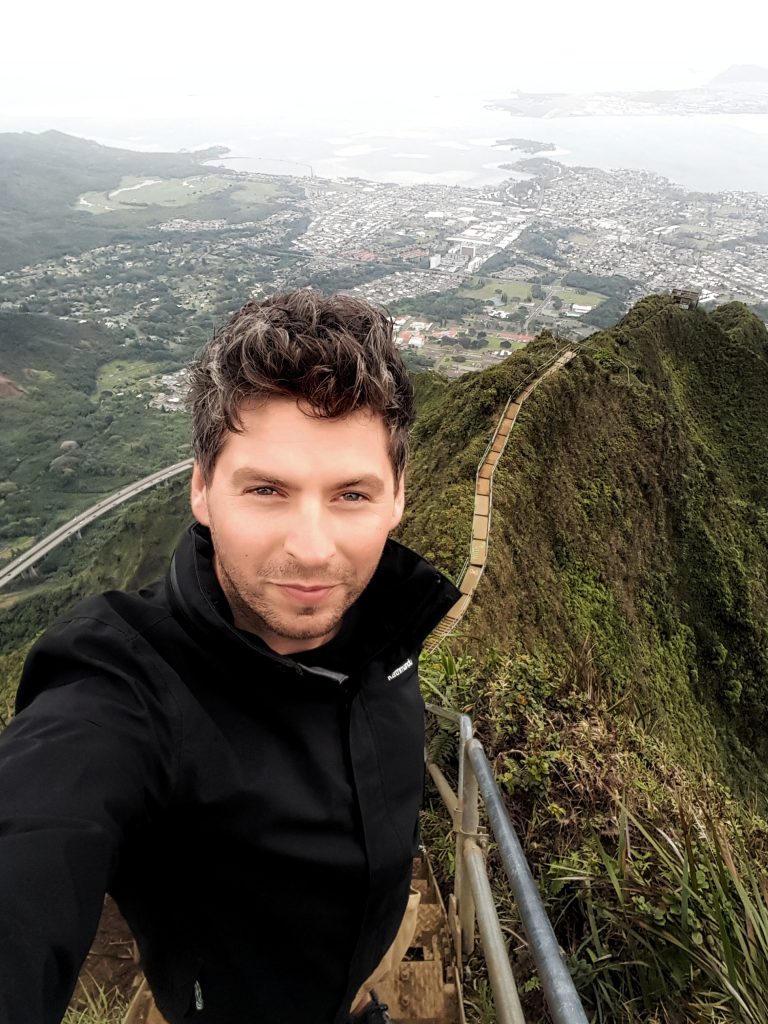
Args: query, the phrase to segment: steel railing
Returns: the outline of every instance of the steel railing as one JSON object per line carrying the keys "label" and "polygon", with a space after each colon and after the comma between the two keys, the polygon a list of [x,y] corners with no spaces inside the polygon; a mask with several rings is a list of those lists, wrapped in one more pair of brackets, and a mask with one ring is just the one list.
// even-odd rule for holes
{"label": "steel railing", "polygon": [[456,839],[454,892],[449,900],[449,913],[458,962],[474,950],[476,921],[480,935],[499,1024],[525,1024],[524,1018],[505,942],[494,903],[486,868],[484,848],[487,836],[479,826],[479,795],[483,797],[492,835],[496,841],[539,976],[553,1024],[587,1024],[587,1018],[571,977],[564,963],[559,946],[518,838],[511,823],[482,745],[474,736],[471,719],[464,714],[429,704],[426,709],[437,717],[456,723],[459,731],[459,767],[458,794],[454,792],[438,766],[428,761],[428,771],[451,815]]}

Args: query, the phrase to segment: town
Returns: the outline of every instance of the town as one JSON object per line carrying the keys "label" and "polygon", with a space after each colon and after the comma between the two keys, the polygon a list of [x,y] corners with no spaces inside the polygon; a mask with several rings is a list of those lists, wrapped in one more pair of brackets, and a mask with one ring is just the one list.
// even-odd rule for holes
{"label": "town", "polygon": [[[148,347],[167,349],[168,363],[181,362],[222,317],[246,300],[280,289],[307,286],[352,291],[387,306],[395,319],[398,341],[413,369],[434,368],[450,377],[490,365],[546,328],[564,339],[579,339],[614,322],[637,296],[681,287],[697,289],[704,304],[738,299],[759,308],[768,298],[768,197],[754,193],[693,194],[648,171],[570,168],[542,156],[518,160],[509,179],[499,186],[398,185],[361,180],[239,175],[270,198],[255,218],[233,222],[217,215],[194,220],[169,216],[159,205],[157,228],[132,241],[123,241],[0,274],[1,308],[52,313],[64,318],[97,322],[114,332],[117,343],[139,354]],[[179,409],[183,378],[171,366],[154,381],[155,405]],[[218,187],[201,176],[209,210]],[[173,182],[163,182],[164,195],[172,193]],[[80,205],[86,218],[94,200]]]}

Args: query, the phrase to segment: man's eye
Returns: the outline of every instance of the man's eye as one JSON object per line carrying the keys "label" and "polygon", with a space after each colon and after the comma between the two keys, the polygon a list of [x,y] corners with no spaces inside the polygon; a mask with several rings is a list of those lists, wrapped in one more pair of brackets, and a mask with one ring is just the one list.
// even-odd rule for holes
{"label": "man's eye", "polygon": [[342,496],[343,500],[350,503],[361,503],[365,501],[365,496],[357,492],[345,492]]}
{"label": "man's eye", "polygon": [[273,494],[277,493],[274,488],[267,486],[263,486],[250,489],[248,493],[269,496]]}

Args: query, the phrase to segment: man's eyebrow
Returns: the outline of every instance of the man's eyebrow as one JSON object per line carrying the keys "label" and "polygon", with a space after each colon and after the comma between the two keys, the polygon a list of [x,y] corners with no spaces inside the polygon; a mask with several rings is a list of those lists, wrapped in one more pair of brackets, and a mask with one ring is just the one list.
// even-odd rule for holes
{"label": "man's eyebrow", "polygon": [[370,474],[351,480],[345,481],[338,485],[339,489],[363,488],[372,491],[383,491],[385,487],[384,481],[375,474]]}
{"label": "man's eyebrow", "polygon": [[290,485],[286,482],[276,477],[271,473],[267,472],[255,467],[240,467],[233,473],[232,482],[237,485],[257,480],[267,484],[285,488]]}
{"label": "man's eyebrow", "polygon": [[[290,488],[291,484],[284,480],[275,477],[272,473],[264,471],[256,467],[240,467],[233,473],[232,482],[236,486],[255,481],[259,481],[265,484],[286,489]],[[377,474],[367,474],[356,478],[345,480],[334,485],[334,489],[342,490],[360,488],[374,492],[381,492],[386,489],[384,481]]]}

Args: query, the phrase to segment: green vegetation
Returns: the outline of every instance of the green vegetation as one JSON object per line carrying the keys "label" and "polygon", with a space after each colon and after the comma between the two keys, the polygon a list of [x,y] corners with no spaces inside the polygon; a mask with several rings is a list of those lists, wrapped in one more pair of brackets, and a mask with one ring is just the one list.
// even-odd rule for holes
{"label": "green vegetation", "polygon": [[531,296],[531,284],[527,282],[511,281],[497,279],[473,278],[458,291],[458,295],[464,297],[482,299],[489,301],[499,300],[499,309],[516,309],[515,303],[509,303],[503,296],[512,296],[522,300]]}
{"label": "green vegetation", "polygon": [[95,392],[96,397],[100,396],[105,390],[115,390],[133,386],[140,381],[146,381],[158,375],[158,364],[150,361],[137,359],[133,360],[115,359],[100,366],[96,377]]}
{"label": "green vegetation", "polygon": [[606,297],[595,292],[585,292],[564,288],[556,288],[553,294],[561,299],[565,303],[597,306],[606,301]]}
{"label": "green vegetation", "polygon": [[[558,267],[566,266],[567,262],[558,250],[558,243],[563,239],[567,239],[569,234],[567,230],[558,228],[544,229],[528,227],[522,231],[517,240],[516,245],[522,251],[532,256],[541,258]],[[517,167],[521,170],[527,170],[530,164],[531,170],[535,172],[537,168],[532,166],[552,162],[544,160],[533,159],[518,162]]]}
{"label": "green vegetation", "polygon": [[426,318],[443,326],[451,320],[460,320],[466,315],[474,313],[481,314],[487,303],[477,298],[462,297],[461,290],[447,292],[432,292],[412,298],[402,299],[393,304],[391,311],[393,315],[406,314]]}
{"label": "green vegetation", "polygon": [[[686,770],[670,748],[637,713],[627,714],[604,686],[590,648],[582,648],[569,660],[558,663],[545,649],[508,656],[491,647],[481,658],[432,656],[422,669],[425,698],[457,708],[468,708],[492,761],[514,823],[534,867],[538,884],[591,1020],[615,1023],[685,1024],[763,1021],[768,964],[768,918],[763,875],[767,852],[768,824],[708,775]],[[490,856],[495,901],[505,933],[513,937],[510,951],[528,1020],[541,1024],[548,1019],[533,961],[520,937],[522,926],[492,844]],[[444,879],[454,870],[453,837],[436,796],[424,814],[423,835]],[[457,769],[453,730],[432,727],[429,751],[455,784]],[[481,1013],[487,1002],[481,957],[471,960],[468,1000],[474,1024],[494,1019]]]}
{"label": "green vegetation", "polygon": [[202,162],[219,154],[218,148],[194,153],[142,153],[112,148],[50,130],[37,135],[30,133],[3,133],[0,137],[0,179],[5,183],[0,202],[0,235],[4,239],[0,257],[0,271],[52,256],[78,252],[107,243],[115,234],[115,226],[107,217],[87,218],[75,208],[79,196],[90,191],[113,191],[128,174],[135,179],[179,177],[199,175]]}
{"label": "green vegetation", "polygon": [[93,995],[88,994],[87,998],[79,1000],[77,1006],[71,1006],[61,1024],[121,1024],[128,1008],[128,1004],[117,992],[109,993],[103,990],[99,990]]}
{"label": "green vegetation", "polygon": [[609,297],[622,300],[626,300],[639,283],[620,275],[608,276],[596,275],[582,271],[572,270],[565,274],[562,283],[575,289],[582,289],[594,291]]}
{"label": "green vegetation", "polygon": [[143,214],[142,223],[183,216],[188,218],[215,217],[217,211],[209,203],[215,199],[220,205],[218,216],[228,220],[236,209],[242,218],[247,212],[253,220],[268,212],[270,200],[280,194],[280,188],[272,181],[242,180],[225,173],[208,173],[181,178],[123,177],[115,189],[101,192],[87,192],[78,198],[75,207],[79,212],[96,216],[112,214],[111,222],[116,224],[121,220],[127,225],[134,224],[139,213]]}
{"label": "green vegetation", "polygon": [[551,142],[540,142],[535,140],[512,137],[496,141],[496,146],[507,146],[514,150],[532,153],[547,151],[553,151],[557,148],[555,144]]}
{"label": "green vegetation", "polygon": [[[543,299],[547,293],[544,286],[538,281],[529,282],[479,277],[471,279],[456,293],[461,297],[486,299],[486,302],[492,302],[501,310],[512,312],[519,310],[519,300]],[[556,287],[551,294],[562,303],[576,303],[597,307],[606,301],[606,296],[593,291],[563,287]],[[609,322],[613,323],[618,318],[618,314]]]}
{"label": "green vegetation", "polygon": [[76,538],[53,550],[37,567],[38,575],[34,583],[24,582],[1,592],[0,609],[0,716],[7,720],[23,658],[35,637],[76,601],[91,594],[114,587],[126,589],[137,588],[163,575],[169,558],[183,529],[191,520],[188,497],[188,478],[184,476],[169,481],[123,505],[86,528],[81,541]]}
{"label": "green vegetation", "polygon": [[299,275],[293,281],[293,287],[303,287],[310,286],[327,294],[339,291],[348,291],[354,288],[392,273],[391,265],[375,262],[363,263],[351,262],[346,266],[317,272],[307,277]]}
{"label": "green vegetation", "polygon": [[40,536],[120,487],[189,454],[186,416],[147,407],[152,393],[147,378],[178,366],[164,346],[140,349],[143,357],[133,361],[130,346],[121,349],[129,354],[118,360],[112,359],[118,345],[112,331],[41,315],[0,312],[0,373],[15,383],[20,393],[0,399],[3,428],[0,438],[0,547],[19,551],[29,536]]}

